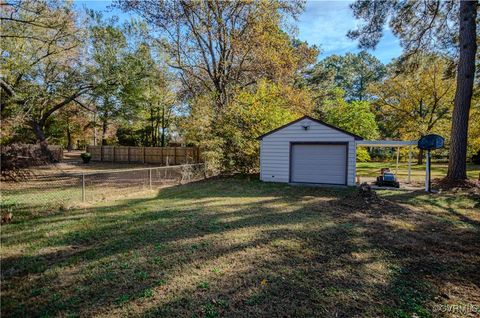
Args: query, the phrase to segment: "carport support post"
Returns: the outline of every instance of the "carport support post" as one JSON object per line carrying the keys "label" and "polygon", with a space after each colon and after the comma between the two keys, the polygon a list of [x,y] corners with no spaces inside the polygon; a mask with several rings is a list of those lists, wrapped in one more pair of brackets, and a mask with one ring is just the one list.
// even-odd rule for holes
{"label": "carport support post", "polygon": [[412,146],[409,146],[408,164],[408,182],[410,185],[411,181],[411,167],[412,151]]}

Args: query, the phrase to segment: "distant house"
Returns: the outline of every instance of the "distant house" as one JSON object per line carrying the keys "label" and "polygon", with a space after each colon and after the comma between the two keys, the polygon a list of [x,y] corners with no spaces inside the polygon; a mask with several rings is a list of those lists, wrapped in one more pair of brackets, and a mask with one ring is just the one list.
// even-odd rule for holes
{"label": "distant house", "polygon": [[361,137],[308,116],[305,116],[269,132],[259,137],[260,143],[260,180],[268,182],[310,183],[319,184],[346,185],[355,185],[356,165],[356,140],[364,140]]}

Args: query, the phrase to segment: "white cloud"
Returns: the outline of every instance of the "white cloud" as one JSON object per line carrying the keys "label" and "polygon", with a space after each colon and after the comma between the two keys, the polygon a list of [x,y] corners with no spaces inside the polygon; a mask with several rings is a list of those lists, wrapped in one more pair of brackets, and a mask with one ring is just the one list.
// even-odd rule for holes
{"label": "white cloud", "polygon": [[356,47],[357,43],[347,38],[346,35],[349,30],[355,27],[355,20],[349,7],[350,2],[344,1],[308,1],[306,7],[305,12],[300,16],[299,23],[299,36],[312,44],[320,44],[326,53],[340,49],[352,48]]}

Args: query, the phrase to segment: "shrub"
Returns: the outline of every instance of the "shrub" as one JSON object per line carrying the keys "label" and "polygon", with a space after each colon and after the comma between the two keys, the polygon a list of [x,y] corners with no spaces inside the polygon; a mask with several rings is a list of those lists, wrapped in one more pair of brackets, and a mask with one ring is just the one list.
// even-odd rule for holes
{"label": "shrub", "polygon": [[358,162],[368,162],[372,159],[371,158],[367,150],[368,149],[362,148],[357,148],[356,157]]}
{"label": "shrub", "polygon": [[472,163],[476,164],[480,164],[480,151],[478,151],[477,154],[472,156]]}
{"label": "shrub", "polygon": [[82,159],[83,163],[87,164],[88,163],[90,162],[92,156],[91,153],[85,152],[87,153],[83,153],[80,155]]}

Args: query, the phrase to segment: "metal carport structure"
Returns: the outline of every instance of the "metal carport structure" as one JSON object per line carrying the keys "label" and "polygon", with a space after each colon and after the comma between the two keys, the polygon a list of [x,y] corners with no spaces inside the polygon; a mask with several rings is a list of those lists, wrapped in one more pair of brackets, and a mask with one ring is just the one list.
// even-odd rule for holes
{"label": "metal carport structure", "polygon": [[417,146],[417,141],[403,141],[381,140],[357,140],[355,143],[356,147],[360,146],[365,147],[388,147],[397,148],[396,159],[396,169],[395,174],[399,173],[398,172],[399,158],[399,153],[400,147],[409,147],[408,166],[408,179],[407,183],[411,183],[411,170],[412,150],[412,146]]}

